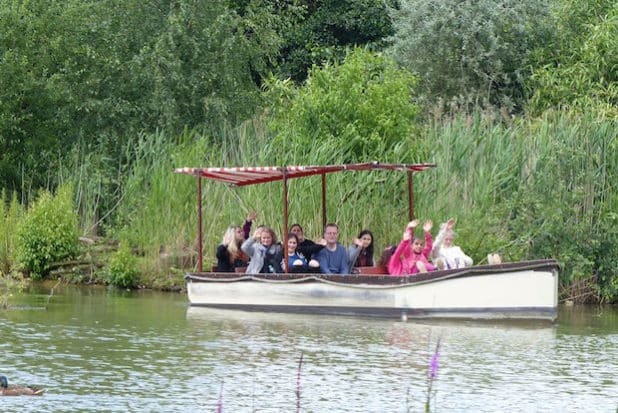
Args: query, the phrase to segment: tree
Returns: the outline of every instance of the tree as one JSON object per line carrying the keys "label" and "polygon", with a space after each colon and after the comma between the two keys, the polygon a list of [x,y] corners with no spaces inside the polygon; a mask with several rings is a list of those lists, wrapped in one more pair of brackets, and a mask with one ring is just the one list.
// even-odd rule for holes
{"label": "tree", "polygon": [[98,151],[110,162],[112,173],[118,173],[119,165],[130,163],[131,151],[125,148],[138,133],[165,130],[172,135],[186,127],[197,127],[222,121],[231,122],[250,116],[259,102],[259,79],[271,69],[280,47],[280,34],[288,22],[276,15],[273,7],[260,0],[249,1],[241,16],[224,3],[193,0],[124,1],[110,0],[91,2],[72,0],[61,2],[0,0],[0,94],[0,185],[19,190],[25,187],[54,186],[53,164],[66,156],[68,149],[78,143],[90,151]]}
{"label": "tree", "polygon": [[[408,144],[414,139],[417,126],[418,106],[412,102],[418,78],[409,71],[399,68],[394,61],[380,54],[356,47],[349,52],[341,64],[336,63],[312,68],[304,85],[297,88],[289,81],[271,80],[267,91],[269,108],[273,110],[270,126],[277,135],[277,144],[284,148],[283,153],[306,154],[325,144],[337,147],[337,151],[328,155],[330,159],[320,159],[324,163],[332,162],[337,154],[343,154],[342,162],[369,161],[379,155],[383,161],[397,147],[410,149]],[[402,149],[398,162],[410,161],[419,152]]]}
{"label": "tree", "polygon": [[399,10],[391,10],[395,34],[392,39],[393,44],[390,53],[402,64],[421,76],[421,91],[433,102],[460,97],[470,100],[505,106],[509,109],[520,108],[525,100],[525,83],[530,74],[528,67],[532,52],[542,43],[551,29],[550,6],[548,0],[483,0],[477,1],[463,0],[402,0]]}
{"label": "tree", "polygon": [[277,72],[281,78],[289,77],[298,82],[302,82],[307,76],[308,72],[313,65],[320,65],[327,61],[340,63],[346,55],[346,49],[355,46],[368,46],[376,50],[381,50],[384,46],[384,38],[393,34],[392,24],[387,12],[387,6],[394,6],[395,0],[303,0],[298,2],[304,10],[302,14],[289,30],[285,33]]}
{"label": "tree", "polygon": [[572,107],[588,111],[592,107],[613,117],[618,117],[618,3],[610,0],[591,1],[585,0],[561,0],[556,19],[558,24],[553,36],[551,46],[539,51],[530,86],[532,94],[530,109],[536,113],[552,107]]}

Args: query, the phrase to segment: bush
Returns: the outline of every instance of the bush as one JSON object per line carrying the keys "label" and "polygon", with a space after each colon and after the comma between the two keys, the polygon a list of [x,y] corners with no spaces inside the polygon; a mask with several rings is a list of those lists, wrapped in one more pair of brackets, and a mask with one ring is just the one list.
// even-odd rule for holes
{"label": "bush", "polygon": [[16,255],[16,261],[19,268],[28,272],[33,279],[41,279],[48,275],[51,263],[74,258],[78,251],[78,217],[75,211],[73,197],[73,188],[69,185],[62,185],[54,197],[47,191],[42,192],[38,199],[30,208],[17,226]]}
{"label": "bush", "polygon": [[520,107],[525,100],[525,83],[529,75],[528,65],[535,49],[543,45],[552,27],[549,2],[545,0],[462,1],[458,0],[403,0],[399,10],[391,10],[395,32],[391,53],[402,64],[421,76],[421,88],[431,102],[461,97],[467,100],[486,102],[509,109]]}
{"label": "bush", "polygon": [[[271,79],[267,87],[267,102],[273,111],[268,125],[276,136],[276,144],[285,154],[302,155],[301,151],[314,152],[333,142],[340,152],[348,153],[343,162],[372,161],[378,153],[385,162],[385,153],[392,152],[394,147],[405,146],[403,152],[407,159],[397,156],[399,162],[411,160],[418,149],[411,143],[418,131],[417,120],[419,109],[413,101],[417,78],[414,74],[398,67],[394,61],[379,54],[360,48],[349,50],[343,64],[326,64],[321,67],[313,66],[303,87],[295,88],[290,82]],[[321,162],[326,163],[335,161],[325,157]]]}
{"label": "bush", "polygon": [[130,249],[126,246],[121,246],[121,248],[115,253],[110,262],[109,267],[109,283],[114,286],[122,288],[133,288],[137,286],[139,278],[139,272],[137,258],[132,255]]}
{"label": "bush", "polygon": [[534,69],[529,87],[532,93],[529,107],[531,111],[539,113],[550,108],[561,107],[574,108],[587,113],[598,111],[614,118],[618,115],[618,69],[618,52],[618,4],[613,0],[600,0],[592,2],[587,0],[560,1],[556,20],[558,24],[554,31],[554,42],[547,47],[539,51],[538,63],[534,64]]}

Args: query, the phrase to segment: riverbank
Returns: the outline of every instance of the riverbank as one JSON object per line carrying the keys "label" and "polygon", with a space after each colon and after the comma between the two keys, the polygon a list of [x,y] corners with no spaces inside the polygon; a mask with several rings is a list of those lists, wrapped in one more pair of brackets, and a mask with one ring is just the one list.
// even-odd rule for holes
{"label": "riverbank", "polygon": [[[99,237],[80,237],[80,253],[78,258],[52,264],[50,274],[46,282],[52,285],[59,280],[66,284],[83,285],[110,285],[109,272],[109,267],[114,255],[118,250],[119,244],[116,240]],[[177,256],[165,251],[161,251],[156,258],[137,249],[132,249],[131,254],[136,259],[140,269],[139,280],[136,285],[136,289],[162,291],[182,293],[186,292],[185,274],[195,269],[197,259],[196,253],[186,252],[182,256]],[[579,304],[599,304],[603,302],[596,286],[598,281],[596,275],[587,278],[576,280],[568,284],[561,284],[559,291],[559,303],[568,305]]]}
{"label": "riverbank", "polygon": [[[78,257],[75,259],[53,263],[48,277],[51,281],[60,279],[67,284],[94,285],[107,285],[109,281],[109,267],[114,255],[119,250],[119,244],[116,240],[99,237],[80,237],[80,251]],[[159,254],[158,260],[153,261],[152,257],[148,256],[141,251],[135,249],[130,252],[136,259],[140,270],[139,281],[136,287],[140,289],[148,289],[162,291],[181,292],[185,291],[184,273],[191,268],[190,264],[196,260],[188,256],[184,257],[173,257],[163,252]]]}

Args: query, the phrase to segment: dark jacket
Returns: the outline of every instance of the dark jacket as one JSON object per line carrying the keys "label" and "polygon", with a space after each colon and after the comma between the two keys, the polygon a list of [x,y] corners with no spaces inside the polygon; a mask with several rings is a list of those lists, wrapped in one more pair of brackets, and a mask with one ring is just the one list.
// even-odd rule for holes
{"label": "dark jacket", "polygon": [[297,251],[305,257],[307,261],[311,260],[313,255],[317,254],[324,246],[316,243],[308,239],[304,239],[297,247]]}
{"label": "dark jacket", "polygon": [[[217,272],[235,272],[235,268],[242,267],[247,265],[247,258],[244,253],[235,260],[231,262],[229,251],[228,252],[226,245],[220,244],[217,248],[216,254],[217,262]],[[241,252],[240,248],[238,252]]]}

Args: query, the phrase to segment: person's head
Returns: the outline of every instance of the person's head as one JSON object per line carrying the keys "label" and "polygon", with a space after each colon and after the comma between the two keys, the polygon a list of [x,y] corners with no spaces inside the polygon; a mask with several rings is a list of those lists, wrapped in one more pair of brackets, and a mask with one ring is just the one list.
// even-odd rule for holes
{"label": "person's head", "polygon": [[268,247],[278,242],[277,241],[276,236],[274,232],[271,228],[265,227],[263,227],[260,236],[260,242],[263,246]]}
{"label": "person's head", "polygon": [[328,245],[333,245],[337,243],[338,239],[338,235],[339,233],[337,224],[333,223],[330,223],[325,226],[323,235]]}
{"label": "person's head", "polygon": [[291,232],[288,235],[288,239],[287,243],[288,253],[291,254],[295,253],[299,244],[297,235]]}
{"label": "person's head", "polygon": [[295,234],[297,237],[299,243],[304,241],[304,233],[303,229],[301,225],[297,223],[296,223],[292,225],[290,229],[290,232]]}
{"label": "person's head", "polygon": [[419,254],[422,252],[423,248],[423,240],[419,237],[413,237],[411,247],[413,252]]}
{"label": "person's head", "polygon": [[240,249],[240,245],[244,239],[244,232],[242,228],[235,225],[230,225],[227,229],[224,235],[222,244],[227,248],[230,258],[232,262],[238,257],[242,256],[242,252]]}
{"label": "person's head", "polygon": [[447,231],[443,240],[443,244],[445,247],[449,247],[452,245],[454,238],[455,235],[453,231]]}
{"label": "person's head", "polygon": [[241,227],[236,225],[230,225],[226,230],[223,237],[222,244],[226,246],[230,245],[235,241],[238,243],[244,240],[244,233]]}
{"label": "person's head", "polygon": [[373,247],[373,235],[371,231],[367,229],[365,229],[360,232],[358,237],[362,244],[362,248],[367,249],[371,247]]}

